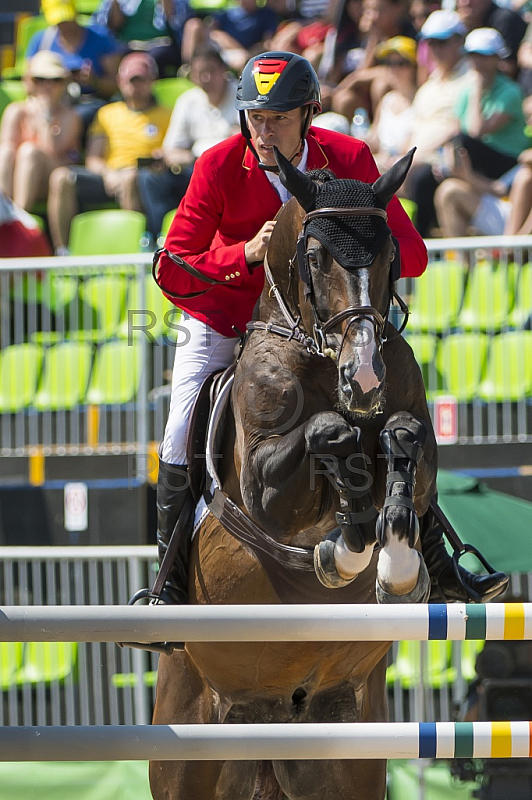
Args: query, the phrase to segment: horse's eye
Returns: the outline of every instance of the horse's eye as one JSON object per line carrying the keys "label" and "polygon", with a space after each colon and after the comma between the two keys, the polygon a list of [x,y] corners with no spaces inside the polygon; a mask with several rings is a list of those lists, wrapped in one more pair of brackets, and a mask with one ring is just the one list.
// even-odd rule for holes
{"label": "horse's eye", "polygon": [[309,249],[307,253],[308,260],[311,267],[319,268],[321,262],[320,253],[319,249]]}

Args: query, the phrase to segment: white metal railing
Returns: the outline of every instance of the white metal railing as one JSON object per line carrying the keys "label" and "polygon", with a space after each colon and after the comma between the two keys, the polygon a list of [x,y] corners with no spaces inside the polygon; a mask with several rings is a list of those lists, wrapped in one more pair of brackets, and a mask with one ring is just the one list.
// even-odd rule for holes
{"label": "white metal railing", "polygon": [[[0,670],[3,690],[0,708],[0,725],[49,725],[146,724],[150,720],[154,694],[153,681],[146,680],[156,668],[157,655],[136,649],[120,648],[114,643],[78,643],[69,667],[64,665],[61,674],[39,680],[39,672],[47,658],[50,663],[65,657],[65,653],[55,645],[48,652],[37,649],[37,654],[26,644],[19,653],[6,643],[0,647]],[[0,547],[0,605],[21,605],[27,602],[37,606],[68,605],[125,605],[134,592],[153,583],[157,567],[157,552],[154,546],[86,547]]]}
{"label": "white metal railing", "polygon": [[[171,307],[152,284],[149,276],[151,253],[133,255],[0,260],[0,365],[13,346],[30,345],[27,360],[15,353],[20,372],[13,387],[4,385],[0,393],[0,455],[24,455],[40,450],[43,454],[127,452],[137,454],[138,474],[142,479],[149,442],[160,439],[168,413],[169,380],[176,343],[175,330],[164,319]],[[525,308],[515,306],[530,299],[532,237],[477,237],[468,239],[427,240],[430,262],[426,275],[416,280],[402,280],[398,288],[410,303],[413,314],[404,336],[411,342],[423,372],[431,410],[437,408],[440,396],[456,395],[457,435],[458,442],[526,442],[532,440],[532,358],[528,344],[515,350],[517,335],[530,324]],[[125,384],[125,391],[106,398],[94,390],[99,359],[109,343],[134,349],[141,364],[132,389],[125,358],[115,375],[118,388]],[[500,397],[486,382],[502,342],[508,342],[507,372],[511,379],[517,371],[521,388]],[[438,270],[435,262],[442,262],[449,275],[433,298],[435,321],[419,322],[424,289]],[[58,345],[69,342],[73,352],[80,345],[64,384],[46,378]],[[444,326],[436,322],[436,312],[454,306]],[[451,292],[458,272],[461,283],[458,298]],[[11,409],[6,398],[11,393],[17,396]],[[471,299],[471,292],[477,285],[481,296]],[[532,331],[524,330],[524,339],[531,339]]]}

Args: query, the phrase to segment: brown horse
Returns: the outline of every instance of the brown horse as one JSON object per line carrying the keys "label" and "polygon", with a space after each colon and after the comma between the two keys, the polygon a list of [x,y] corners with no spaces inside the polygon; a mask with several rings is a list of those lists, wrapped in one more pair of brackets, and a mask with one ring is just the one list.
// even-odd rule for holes
{"label": "brown horse", "polygon": [[[393,283],[391,275],[395,246],[386,223],[386,206],[403,181],[412,159],[406,157],[371,186],[354,180],[337,180],[328,172],[303,175],[278,154],[281,180],[294,196],[280,211],[267,255],[266,280],[259,311],[237,365],[223,431],[218,472],[222,491],[254,524],[251,533],[230,533],[212,513],[201,524],[194,539],[189,580],[190,603],[203,604],[424,602],[429,594],[426,570],[417,550],[418,524],[435,492],[436,450],[422,379],[410,348],[387,320]],[[385,677],[387,642],[318,643],[189,643],[183,652],[160,656],[154,724],[384,721],[387,717]],[[151,762],[151,791],[156,800],[380,800],[385,794],[385,761],[285,761],[271,762]]]}

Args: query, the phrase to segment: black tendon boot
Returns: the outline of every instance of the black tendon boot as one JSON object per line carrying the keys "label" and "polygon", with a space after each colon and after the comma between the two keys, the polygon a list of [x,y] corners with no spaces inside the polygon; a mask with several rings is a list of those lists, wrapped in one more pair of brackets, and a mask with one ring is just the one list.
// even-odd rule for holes
{"label": "black tendon boot", "polygon": [[195,506],[189,486],[188,466],[182,465],[174,465],[160,460],[157,490],[157,538],[159,557],[159,567],[161,565],[182,512],[184,517],[181,523],[181,529],[174,558],[167,575],[160,597],[163,602],[169,604],[186,604],[188,597],[188,566]]}
{"label": "black tendon boot", "polygon": [[448,553],[443,540],[443,529],[430,506],[420,521],[420,533],[422,552],[431,580],[431,593],[428,602],[450,602],[457,601],[467,603],[484,603],[493,599],[506,590],[508,583],[508,576],[501,572],[477,576],[454,562],[453,558]]}

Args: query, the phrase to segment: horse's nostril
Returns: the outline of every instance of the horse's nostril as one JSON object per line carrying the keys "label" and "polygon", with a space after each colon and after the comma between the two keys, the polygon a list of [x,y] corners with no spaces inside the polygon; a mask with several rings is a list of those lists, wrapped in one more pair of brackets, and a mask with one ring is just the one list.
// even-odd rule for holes
{"label": "horse's nostril", "polygon": [[302,687],[298,687],[294,692],[291,699],[294,706],[300,706],[304,701],[308,693]]}

